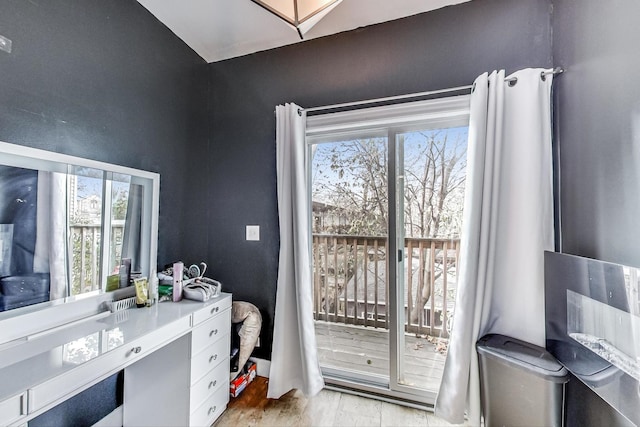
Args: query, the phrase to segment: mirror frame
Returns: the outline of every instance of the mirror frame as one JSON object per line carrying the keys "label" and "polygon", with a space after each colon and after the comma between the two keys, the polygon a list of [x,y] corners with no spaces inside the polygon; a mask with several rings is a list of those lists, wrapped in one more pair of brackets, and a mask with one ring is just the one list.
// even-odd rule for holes
{"label": "mirror frame", "polygon": [[[67,173],[70,165],[102,170],[108,172],[130,175],[134,183],[143,185],[145,194],[142,210],[141,261],[142,273],[149,278],[149,296],[152,303],[157,302],[157,260],[159,205],[160,175],[156,173],[98,161],[0,141],[0,164],[8,166],[39,170]],[[30,335],[38,334],[99,313],[105,310],[107,302],[131,296],[135,293],[131,286],[111,292],[101,290],[13,309],[0,313],[0,346],[14,340],[27,339]],[[102,282],[101,289],[106,285]]]}

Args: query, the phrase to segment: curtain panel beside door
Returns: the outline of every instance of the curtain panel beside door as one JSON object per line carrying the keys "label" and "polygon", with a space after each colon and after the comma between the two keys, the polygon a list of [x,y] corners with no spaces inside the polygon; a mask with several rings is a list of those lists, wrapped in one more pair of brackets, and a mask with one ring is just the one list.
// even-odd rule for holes
{"label": "curtain panel beside door", "polygon": [[268,398],[278,398],[292,389],[299,389],[307,396],[314,396],[325,386],[318,362],[312,310],[312,282],[310,248],[309,206],[307,192],[307,178],[305,132],[306,116],[296,104],[287,104],[276,107],[276,149],[277,189],[280,235],[280,245],[272,357],[270,369],[268,392]]}
{"label": "curtain panel beside door", "polygon": [[461,261],[453,327],[442,383],[436,402],[436,415],[454,423],[463,423],[466,410],[471,425],[480,425],[481,415],[479,373],[475,342],[486,333],[497,333],[510,336],[544,347],[543,251],[554,249],[551,126],[551,88],[553,75],[544,75],[542,69],[523,69],[505,78],[504,70],[483,74],[476,79],[471,99],[467,172],[461,250]]}

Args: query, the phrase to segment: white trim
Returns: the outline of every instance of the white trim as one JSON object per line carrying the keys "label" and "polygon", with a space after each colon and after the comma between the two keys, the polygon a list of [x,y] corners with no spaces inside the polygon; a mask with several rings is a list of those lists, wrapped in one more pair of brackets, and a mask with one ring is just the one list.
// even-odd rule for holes
{"label": "white trim", "polygon": [[[52,170],[67,173],[66,165],[71,165],[91,168],[111,171],[112,172],[138,176],[152,180],[160,176],[157,173],[108,163],[44,150],[0,141],[0,151],[3,155],[0,161],[3,164],[14,166],[13,160],[20,162],[20,166],[33,169],[34,164],[40,169]],[[56,163],[62,165],[64,169],[48,169],[39,167],[42,165],[50,165]],[[26,158],[30,159],[27,161],[19,158]],[[7,162],[10,158],[13,162]]]}
{"label": "white trim", "polygon": [[434,413],[434,409],[432,404],[406,400],[402,397],[392,394],[386,389],[377,389],[374,387],[369,387],[368,389],[372,393],[368,393],[355,388],[347,382],[331,379],[333,378],[325,378],[326,382],[325,389],[338,392],[381,401],[404,406],[415,409],[423,410],[429,412]]}
{"label": "white trim", "polygon": [[463,125],[468,123],[470,95],[460,95],[424,101],[420,101],[377,107],[373,107],[343,112],[322,114],[308,117],[307,122],[306,135],[315,139],[324,135],[361,130],[404,126],[405,127],[426,122],[434,127],[453,126],[457,124]]}
{"label": "white trim", "polygon": [[250,357],[249,361],[253,361],[256,365],[256,374],[259,376],[269,378],[270,367],[271,361],[269,360],[251,357]]}
{"label": "white trim", "polygon": [[120,405],[110,413],[106,416],[94,424],[92,427],[122,427],[124,422],[123,421],[123,405]]}

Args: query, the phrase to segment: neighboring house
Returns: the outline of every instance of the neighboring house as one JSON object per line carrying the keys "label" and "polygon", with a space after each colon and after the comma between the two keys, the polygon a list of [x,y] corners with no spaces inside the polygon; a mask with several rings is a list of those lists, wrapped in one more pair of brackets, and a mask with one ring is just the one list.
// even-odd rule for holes
{"label": "neighboring house", "polygon": [[313,233],[342,234],[347,232],[346,227],[348,227],[349,222],[346,214],[341,212],[340,208],[326,203],[316,201],[312,201]]}
{"label": "neighboring house", "polygon": [[94,195],[90,195],[86,197],[78,197],[76,216],[81,219],[90,221],[91,223],[95,222],[100,223],[100,218],[102,210],[102,200],[100,196]]}

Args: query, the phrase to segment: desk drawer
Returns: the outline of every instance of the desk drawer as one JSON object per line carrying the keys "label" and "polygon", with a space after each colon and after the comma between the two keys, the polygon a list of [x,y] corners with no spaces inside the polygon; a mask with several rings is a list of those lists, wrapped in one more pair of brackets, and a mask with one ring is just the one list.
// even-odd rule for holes
{"label": "desk drawer", "polygon": [[231,327],[231,322],[229,312],[228,311],[206,321],[194,329],[192,333],[192,340],[191,351],[192,357],[224,336],[229,335]]}
{"label": "desk drawer", "polygon": [[220,297],[214,302],[207,304],[207,306],[193,313],[193,325],[195,326],[210,318],[222,313],[225,310],[231,307],[232,301],[230,297]]}
{"label": "desk drawer", "polygon": [[27,414],[27,392],[11,397],[0,402],[0,425],[5,426],[17,421],[23,416]]}
{"label": "desk drawer", "polygon": [[[219,364],[229,358],[230,345],[229,334],[225,334],[223,337],[210,346],[206,348],[192,358],[191,365],[191,380],[190,384],[194,385],[197,381]],[[228,362],[226,364],[228,367]]]}
{"label": "desk drawer", "polygon": [[211,426],[216,419],[220,416],[226,407],[229,400],[229,392],[228,387],[219,387],[212,395],[193,412],[191,413],[190,420],[190,426]]}
{"label": "desk drawer", "polygon": [[219,387],[228,388],[229,380],[229,361],[226,359],[220,363],[212,370],[205,375],[191,388],[190,407],[190,413],[195,411],[204,401],[208,399],[210,395],[214,393]]}
{"label": "desk drawer", "polygon": [[[48,381],[41,383],[29,390],[29,413],[38,410],[77,391],[78,389],[82,390],[110,374],[124,368],[139,359],[145,356],[164,344],[189,330],[189,318],[185,317],[100,356]],[[86,379],[90,379],[88,385]]]}

